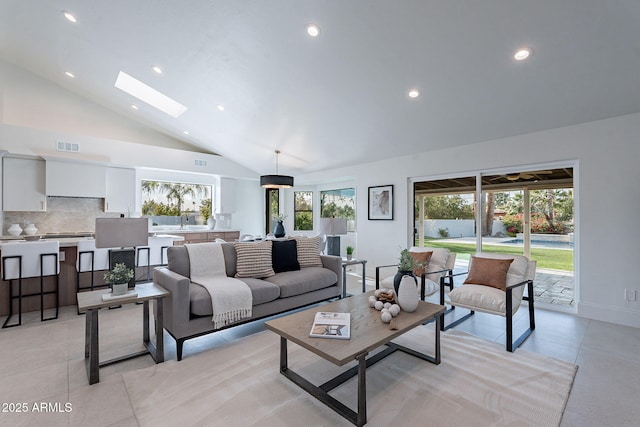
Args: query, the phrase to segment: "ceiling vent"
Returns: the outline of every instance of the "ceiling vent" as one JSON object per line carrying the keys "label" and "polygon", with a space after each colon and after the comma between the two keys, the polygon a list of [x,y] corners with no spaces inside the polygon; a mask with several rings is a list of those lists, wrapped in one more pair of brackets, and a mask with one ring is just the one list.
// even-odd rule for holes
{"label": "ceiling vent", "polygon": [[195,159],[194,161],[194,165],[196,166],[205,167],[207,166],[207,162],[208,161],[204,160]]}
{"label": "ceiling vent", "polygon": [[79,152],[79,144],[60,141],[56,141],[56,147],[57,151],[74,152]]}

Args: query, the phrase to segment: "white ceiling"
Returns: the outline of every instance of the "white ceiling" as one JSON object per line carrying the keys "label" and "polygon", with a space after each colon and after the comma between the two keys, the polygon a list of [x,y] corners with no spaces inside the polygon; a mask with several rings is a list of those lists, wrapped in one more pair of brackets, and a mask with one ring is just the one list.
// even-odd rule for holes
{"label": "white ceiling", "polygon": [[[526,133],[610,117],[640,112],[640,1],[636,0],[404,0],[267,0],[101,0],[1,0],[0,5],[0,57],[131,118],[208,151],[221,154],[259,173],[274,173],[276,148],[281,150],[280,173],[299,174]],[[113,86],[121,69],[188,107],[177,120],[140,102],[138,112],[129,107],[135,100]],[[513,53],[521,46],[531,47],[535,53],[525,62],[514,61]],[[312,21],[321,27],[320,37],[313,39],[305,34],[305,26]],[[71,11],[79,21],[74,25],[63,19],[61,11]],[[419,99],[409,99],[406,92],[415,86],[423,92]],[[157,76],[150,66],[159,65],[165,73]],[[74,72],[76,79],[65,77],[64,71]],[[216,110],[219,103],[226,107],[224,113]]]}

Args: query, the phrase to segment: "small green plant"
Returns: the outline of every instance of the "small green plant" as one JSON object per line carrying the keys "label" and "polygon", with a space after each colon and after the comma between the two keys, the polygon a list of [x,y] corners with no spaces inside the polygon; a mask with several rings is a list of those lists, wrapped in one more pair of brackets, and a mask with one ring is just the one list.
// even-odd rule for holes
{"label": "small green plant", "polygon": [[202,201],[200,207],[200,212],[205,222],[212,216],[212,202],[211,198]]}
{"label": "small green plant", "polygon": [[442,238],[446,238],[450,237],[448,228],[440,228],[439,230],[438,228],[438,233]]}
{"label": "small green plant", "polygon": [[278,222],[283,222],[287,217],[287,215],[283,214],[273,215],[273,220],[277,221]]}
{"label": "small green plant", "polygon": [[106,283],[115,284],[127,283],[134,277],[134,273],[133,269],[129,268],[123,263],[116,263],[113,269],[108,272],[104,274],[104,280]]}
{"label": "small green plant", "polygon": [[347,255],[352,255],[354,250],[354,247],[350,246],[348,246],[347,245],[346,250]]}
{"label": "small green plant", "polygon": [[400,253],[400,256],[398,266],[399,271],[412,271],[416,263],[414,259],[410,254],[408,249],[404,248]]}

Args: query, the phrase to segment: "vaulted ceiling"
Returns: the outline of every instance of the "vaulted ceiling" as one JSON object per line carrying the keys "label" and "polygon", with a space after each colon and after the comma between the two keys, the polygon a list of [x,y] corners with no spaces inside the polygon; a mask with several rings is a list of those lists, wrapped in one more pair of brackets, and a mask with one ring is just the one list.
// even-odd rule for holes
{"label": "vaulted ceiling", "polygon": [[[0,58],[24,68],[111,109],[208,152],[221,154],[259,173],[273,173],[276,149],[281,150],[280,173],[298,174],[505,137],[611,117],[640,112],[640,3],[636,0],[488,0],[484,1],[386,0],[323,1],[319,0],[153,0],[120,0],[98,1],[74,0],[3,0],[0,4]],[[175,119],[113,87],[121,70],[186,106],[187,111]],[[514,53],[525,46],[533,52],[527,60],[515,61]],[[319,37],[309,37],[305,28],[310,22],[319,25]],[[70,11],[78,22],[70,23],[61,12]],[[419,89],[420,97],[409,98],[409,89]],[[162,75],[153,71],[152,66],[160,66]]]}

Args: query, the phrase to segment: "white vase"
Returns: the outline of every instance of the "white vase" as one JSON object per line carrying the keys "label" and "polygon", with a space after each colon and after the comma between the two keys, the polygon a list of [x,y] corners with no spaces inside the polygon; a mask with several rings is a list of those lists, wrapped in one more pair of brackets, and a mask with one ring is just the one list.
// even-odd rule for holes
{"label": "white vase", "polygon": [[208,228],[212,230],[215,229],[216,221],[213,217],[209,217],[207,220],[207,224]]}
{"label": "white vase", "polygon": [[419,291],[414,277],[407,275],[402,277],[399,285],[398,294],[398,303],[403,311],[408,312],[412,312],[416,310],[418,306],[419,302]]}
{"label": "white vase", "polygon": [[38,230],[35,226],[34,224],[28,224],[24,229],[24,233],[27,235],[34,235]]}
{"label": "white vase", "polygon": [[13,223],[8,229],[8,233],[13,236],[17,236],[21,234],[23,230],[22,229],[17,223]]}
{"label": "white vase", "polygon": [[128,283],[120,283],[116,284],[112,284],[112,295],[122,295],[126,293],[128,289]]}

